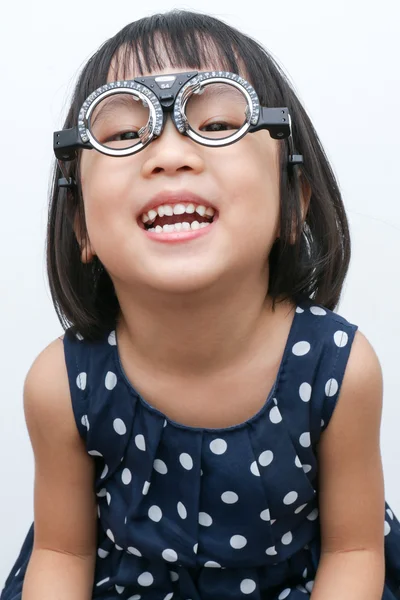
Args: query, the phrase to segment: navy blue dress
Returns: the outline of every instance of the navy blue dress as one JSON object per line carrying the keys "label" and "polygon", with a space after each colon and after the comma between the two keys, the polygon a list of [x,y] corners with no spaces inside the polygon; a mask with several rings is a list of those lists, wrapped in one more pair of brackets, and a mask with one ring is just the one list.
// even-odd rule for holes
{"label": "navy blue dress", "polygon": [[[316,448],[322,432],[328,425],[336,403],[357,326],[319,305],[306,301],[298,304],[276,381],[260,411],[246,422],[227,428],[212,429],[189,427],[170,420],[138,394],[123,372],[114,330],[98,342],[88,342],[68,331],[63,339],[76,425],[96,466],[95,492],[98,500],[98,546],[93,598],[135,600],[302,600],[310,596],[319,561],[320,542]],[[386,504],[385,522],[386,579],[383,600],[400,599],[400,525]],[[33,539],[33,525],[1,595],[1,600],[19,600]]]}

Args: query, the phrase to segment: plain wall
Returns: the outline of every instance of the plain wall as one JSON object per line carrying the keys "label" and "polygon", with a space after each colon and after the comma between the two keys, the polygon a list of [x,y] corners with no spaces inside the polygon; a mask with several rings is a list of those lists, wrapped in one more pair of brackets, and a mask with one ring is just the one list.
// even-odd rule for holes
{"label": "plain wall", "polygon": [[52,161],[52,132],[61,127],[68,99],[79,69],[100,44],[127,23],[152,13],[177,8],[190,8],[200,12],[209,12],[255,37],[271,51],[289,76],[310,115],[338,177],[350,221],[353,246],[351,267],[338,312],[357,325],[372,343],[380,359],[384,375],[384,406],[382,428],[382,452],[386,484],[386,496],[393,509],[400,515],[400,485],[398,477],[400,404],[399,399],[399,273],[400,201],[398,184],[400,71],[398,66],[400,6],[398,0],[322,2],[318,0],[257,1],[243,6],[223,0],[205,0],[180,4],[148,0],[145,4],[124,0],[112,3],[91,0],[60,3],[42,0],[33,3],[24,0],[18,3],[8,3],[0,23],[1,96],[1,188],[0,253],[1,275],[0,313],[1,319],[0,356],[1,397],[0,439],[0,588],[16,557],[33,516],[33,460],[22,409],[22,389],[25,376],[34,358],[45,346],[62,332],[50,300],[44,266],[44,247],[49,178]]}

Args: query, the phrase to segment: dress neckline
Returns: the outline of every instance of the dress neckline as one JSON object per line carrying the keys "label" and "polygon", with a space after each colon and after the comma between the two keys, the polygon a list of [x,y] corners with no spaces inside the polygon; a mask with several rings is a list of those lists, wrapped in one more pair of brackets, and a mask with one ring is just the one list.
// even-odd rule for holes
{"label": "dress neckline", "polygon": [[230,426],[214,428],[210,427],[197,427],[184,424],[170,418],[164,413],[149,403],[135,388],[128,377],[123,367],[119,351],[117,333],[115,328],[115,342],[112,347],[114,361],[119,375],[119,379],[123,382],[129,393],[139,400],[144,408],[159,418],[164,419],[164,426],[168,424],[177,428],[195,432],[225,433],[246,427],[250,425],[264,414],[272,404],[278,404],[274,394],[278,389],[284,368],[293,346],[297,330],[297,326],[299,318],[299,314],[303,312],[302,303],[297,302],[292,322],[289,331],[282,357],[276,377],[271,389],[267,396],[265,401],[259,410],[253,415],[244,421]]}

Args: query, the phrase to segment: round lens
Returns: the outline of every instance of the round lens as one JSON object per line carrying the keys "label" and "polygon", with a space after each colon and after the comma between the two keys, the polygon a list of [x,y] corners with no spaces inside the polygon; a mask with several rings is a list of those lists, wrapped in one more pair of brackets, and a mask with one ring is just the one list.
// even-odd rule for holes
{"label": "round lens", "polygon": [[200,91],[192,94],[186,104],[185,111],[189,126],[199,135],[208,139],[223,139],[228,138],[236,133],[242,126],[248,122],[247,111],[248,104],[247,99],[243,92],[229,83],[224,83],[216,82],[214,83],[204,84]]}
{"label": "round lens", "polygon": [[121,150],[133,147],[140,142],[139,131],[148,123],[150,112],[147,103],[134,94],[122,92],[116,92],[106,97],[97,104],[90,117],[89,126],[92,135],[98,143],[108,148],[116,150]]}

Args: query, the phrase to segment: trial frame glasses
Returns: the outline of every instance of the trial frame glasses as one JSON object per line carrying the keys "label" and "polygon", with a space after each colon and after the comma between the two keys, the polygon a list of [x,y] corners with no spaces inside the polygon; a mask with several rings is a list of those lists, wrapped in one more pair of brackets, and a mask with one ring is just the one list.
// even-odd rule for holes
{"label": "trial frame glasses", "polygon": [[[111,82],[97,88],[84,102],[79,112],[78,122],[75,127],[54,132],[53,142],[55,155],[65,178],[58,183],[62,186],[70,188],[71,180],[67,176],[61,163],[74,160],[81,149],[94,149],[106,155],[117,157],[128,156],[137,153],[162,134],[168,112],[171,113],[172,120],[178,132],[205,146],[218,147],[229,145],[236,142],[248,133],[252,133],[267,128],[272,139],[288,139],[289,149],[288,161],[290,165],[303,164],[303,156],[295,154],[292,135],[291,116],[287,107],[265,107],[260,105],[258,96],[252,85],[238,74],[225,71],[193,71],[180,73],[146,76],[140,76],[134,79]],[[206,87],[212,83],[228,84],[242,93],[247,104],[244,112],[245,120],[231,136],[220,138],[207,138],[192,128],[185,112],[189,99],[194,95],[203,93]],[[107,147],[96,138],[91,129],[91,116],[100,103],[116,94],[131,95],[149,110],[146,124],[138,130],[138,142],[130,147],[116,148]]]}

